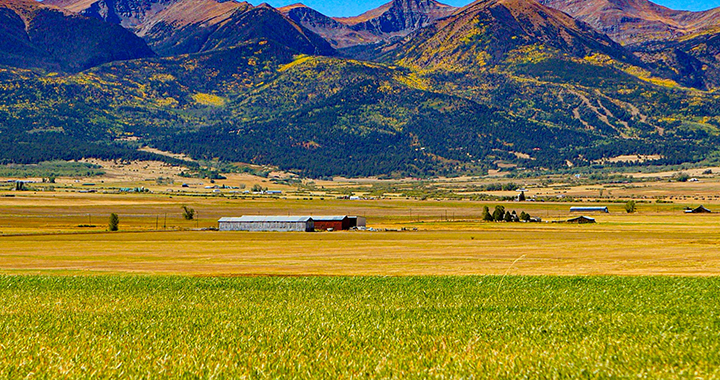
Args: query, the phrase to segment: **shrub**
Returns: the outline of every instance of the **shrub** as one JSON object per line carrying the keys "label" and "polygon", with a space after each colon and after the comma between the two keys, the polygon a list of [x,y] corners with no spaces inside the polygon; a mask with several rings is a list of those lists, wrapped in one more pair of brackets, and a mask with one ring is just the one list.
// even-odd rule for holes
{"label": "shrub", "polygon": [[183,212],[183,216],[185,220],[192,220],[194,219],[195,211],[194,209],[190,208],[185,205],[182,206]]}
{"label": "shrub", "polygon": [[633,200],[629,200],[625,205],[625,209],[627,213],[634,213],[636,210],[636,202]]}
{"label": "shrub", "polygon": [[111,213],[109,219],[109,231],[118,231],[119,229],[119,216],[115,213]]}

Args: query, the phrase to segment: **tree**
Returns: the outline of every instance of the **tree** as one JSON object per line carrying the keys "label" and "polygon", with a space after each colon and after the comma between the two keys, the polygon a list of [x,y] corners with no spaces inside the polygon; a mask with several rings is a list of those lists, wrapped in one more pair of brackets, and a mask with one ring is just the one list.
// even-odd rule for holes
{"label": "tree", "polygon": [[118,231],[119,227],[119,216],[115,213],[111,213],[109,219],[109,231]]}
{"label": "tree", "polygon": [[634,213],[636,210],[636,202],[633,200],[629,200],[625,205],[625,209],[627,213]]}
{"label": "tree", "polygon": [[495,209],[492,216],[494,221],[502,221],[504,218],[505,211],[504,206],[498,205],[495,208]]}
{"label": "tree", "polygon": [[15,184],[15,190],[18,191],[24,191],[25,189],[25,183],[22,181],[16,181]]}
{"label": "tree", "polygon": [[257,184],[256,184],[251,188],[252,192],[261,192],[263,191],[263,187],[261,185]]}
{"label": "tree", "polygon": [[484,206],[482,215],[482,219],[485,221],[493,221],[493,216],[490,214],[488,206]]}
{"label": "tree", "polygon": [[504,217],[504,221],[507,222],[512,222],[513,220],[512,214],[509,211],[505,213]]}
{"label": "tree", "polygon": [[522,202],[526,200],[526,199],[525,195],[523,191],[522,190],[518,197],[518,201]]}
{"label": "tree", "polygon": [[182,206],[183,212],[183,216],[185,220],[193,220],[195,215],[195,210],[185,205]]}
{"label": "tree", "polygon": [[524,211],[522,211],[520,215],[520,220],[526,222],[530,220],[530,215]]}
{"label": "tree", "polygon": [[690,175],[684,172],[678,172],[680,173],[675,173],[672,178],[676,181],[679,182],[686,182],[690,179]]}

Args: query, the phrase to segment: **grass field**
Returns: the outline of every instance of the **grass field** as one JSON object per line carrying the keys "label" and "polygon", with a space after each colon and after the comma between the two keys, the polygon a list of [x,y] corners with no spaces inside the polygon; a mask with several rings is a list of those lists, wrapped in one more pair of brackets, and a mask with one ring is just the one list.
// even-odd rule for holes
{"label": "grass field", "polygon": [[411,277],[216,278],[160,277],[20,277],[0,277],[0,378],[114,377],[293,378],[600,378],[623,377],[658,378],[717,378],[720,374],[720,280],[713,278],[626,277]]}
{"label": "grass field", "polygon": [[[659,181],[655,183],[536,187],[528,191],[552,202],[493,202],[392,195],[357,202],[303,190],[283,197],[219,195],[197,183],[185,194],[179,177],[171,190],[155,184],[152,193],[118,194],[108,188],[145,186],[148,176],[173,176],[174,166],[111,165],[90,187],[83,179],[59,178],[55,192],[46,183],[24,192],[0,190],[0,378],[361,378],[613,378],[618,377],[710,379],[720,377],[720,214],[684,215],[683,208],[701,204],[720,211],[720,181],[713,176],[691,183]],[[376,231],[297,233],[212,232],[221,216],[361,214]],[[576,225],[557,223],[488,223],[480,221],[483,207],[503,204],[507,210],[525,211],[546,221],[570,218],[569,207],[581,202],[563,202],[559,195],[573,196],[586,204],[610,206],[610,214],[596,214],[597,225]],[[243,174],[228,179],[228,186],[269,185],[266,179]],[[109,213],[120,215],[120,232],[107,232]],[[625,213],[622,203],[631,196],[639,201],[637,213]],[[182,205],[196,209],[198,220],[183,220]],[[319,183],[341,194],[345,185],[330,181]],[[448,179],[442,186],[461,189],[466,184]]]}

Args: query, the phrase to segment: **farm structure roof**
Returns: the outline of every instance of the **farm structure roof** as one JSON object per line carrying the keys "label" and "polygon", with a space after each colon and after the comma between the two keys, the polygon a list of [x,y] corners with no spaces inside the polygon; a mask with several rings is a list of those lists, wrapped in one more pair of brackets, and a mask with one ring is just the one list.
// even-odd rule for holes
{"label": "farm structure roof", "polygon": [[589,224],[592,223],[596,223],[596,221],[594,218],[583,216],[577,216],[579,217],[572,218],[567,220],[566,223]]}
{"label": "farm structure roof", "polygon": [[689,209],[685,210],[685,213],[712,213],[712,211],[701,205],[701,206],[698,207],[693,209]]}
{"label": "farm structure roof", "polygon": [[604,206],[575,206],[570,208],[570,212],[602,212],[607,213],[609,212],[608,207]]}
{"label": "farm structure roof", "polygon": [[220,222],[306,222],[314,219],[309,216],[242,216],[240,217],[224,217],[218,220]]}

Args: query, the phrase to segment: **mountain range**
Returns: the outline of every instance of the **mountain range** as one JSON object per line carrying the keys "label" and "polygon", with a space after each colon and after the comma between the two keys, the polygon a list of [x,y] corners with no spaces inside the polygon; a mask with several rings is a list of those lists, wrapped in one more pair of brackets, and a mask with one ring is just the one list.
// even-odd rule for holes
{"label": "mountain range", "polygon": [[215,0],[0,0],[0,162],[23,163],[88,157],[142,159],[168,159],[136,149],[145,145],[202,159],[274,165],[311,176],[450,175],[520,167],[538,170],[601,165],[614,157],[634,155],[661,157],[652,164],[672,164],[710,160],[716,156],[720,124],[717,89],[720,85],[720,21],[715,10],[703,12],[675,11],[641,0],[479,0],[459,9],[430,0],[396,0],[353,18],[332,18],[301,4],[276,9],[268,5]]}

